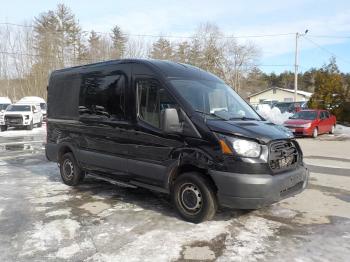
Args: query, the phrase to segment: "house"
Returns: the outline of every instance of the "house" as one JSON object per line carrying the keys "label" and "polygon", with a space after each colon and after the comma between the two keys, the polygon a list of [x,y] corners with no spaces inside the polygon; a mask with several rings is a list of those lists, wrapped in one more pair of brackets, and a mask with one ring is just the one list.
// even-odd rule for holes
{"label": "house", "polygon": [[[247,97],[248,102],[253,105],[259,104],[265,102],[293,102],[294,100],[294,90],[292,89],[287,89],[276,87],[272,87],[265,90],[252,94],[251,95]],[[297,92],[297,101],[308,101],[313,93],[299,90]]]}

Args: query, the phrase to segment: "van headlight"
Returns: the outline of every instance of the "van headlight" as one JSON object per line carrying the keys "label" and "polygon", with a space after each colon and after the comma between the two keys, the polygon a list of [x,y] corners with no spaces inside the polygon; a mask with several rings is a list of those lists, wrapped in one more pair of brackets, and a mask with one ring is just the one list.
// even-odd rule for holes
{"label": "van headlight", "polygon": [[242,139],[234,139],[232,143],[234,151],[238,154],[245,157],[257,157],[260,155],[261,151],[261,146],[257,143],[256,142]]}
{"label": "van headlight", "polygon": [[[248,157],[255,158],[260,156],[262,150],[260,144],[256,142],[249,140],[244,139],[225,136],[224,135],[225,140],[221,135],[220,140],[220,145],[223,153],[228,154],[236,154],[243,157]],[[230,153],[230,148],[232,148],[231,152]],[[228,146],[226,142],[228,142]]]}

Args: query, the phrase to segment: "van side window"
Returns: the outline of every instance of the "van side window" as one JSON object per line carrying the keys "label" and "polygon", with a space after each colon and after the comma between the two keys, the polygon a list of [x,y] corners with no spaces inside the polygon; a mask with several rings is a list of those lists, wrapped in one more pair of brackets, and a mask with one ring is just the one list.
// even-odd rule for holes
{"label": "van side window", "polygon": [[138,116],[142,119],[155,127],[160,128],[160,112],[167,108],[175,108],[175,104],[171,98],[167,94],[158,81],[153,79],[143,79],[136,81],[137,95],[137,108]]}
{"label": "van side window", "polygon": [[99,72],[94,73],[90,73],[84,76],[82,86],[80,91],[79,110],[79,115],[87,117],[91,116],[114,121],[125,120],[125,91],[126,79],[125,75],[113,72],[109,74],[102,74]]}

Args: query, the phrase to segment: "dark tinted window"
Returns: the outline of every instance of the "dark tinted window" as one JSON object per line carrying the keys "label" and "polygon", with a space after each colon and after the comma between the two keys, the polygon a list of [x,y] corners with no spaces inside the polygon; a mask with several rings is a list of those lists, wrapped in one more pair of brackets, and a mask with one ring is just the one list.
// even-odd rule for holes
{"label": "dark tinted window", "polygon": [[140,118],[152,125],[160,129],[160,112],[167,108],[174,108],[175,106],[174,102],[169,97],[164,89],[160,86],[159,82],[153,79],[146,79],[142,80],[137,80],[136,83],[137,88],[138,110],[138,114]]}
{"label": "dark tinted window", "polygon": [[330,117],[329,112],[327,111],[323,112],[325,113],[325,117],[328,118]]}
{"label": "dark tinted window", "polygon": [[107,74],[102,74],[99,72],[94,73],[90,73],[84,76],[80,94],[79,113],[82,116],[91,116],[95,117],[97,116],[107,120],[125,120],[125,92],[126,78],[124,74],[114,72]]}
{"label": "dark tinted window", "polygon": [[326,113],[327,112],[324,111],[320,112],[320,119],[326,119]]}

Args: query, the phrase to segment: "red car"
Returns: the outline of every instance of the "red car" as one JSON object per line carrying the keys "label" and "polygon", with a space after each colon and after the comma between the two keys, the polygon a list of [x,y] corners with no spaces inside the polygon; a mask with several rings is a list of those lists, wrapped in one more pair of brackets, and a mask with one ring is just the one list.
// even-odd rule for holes
{"label": "red car", "polygon": [[293,132],[295,136],[309,136],[316,137],[320,134],[327,133],[333,134],[334,132],[336,124],[336,117],[325,110],[301,110],[289,118],[283,125],[288,128]]}

